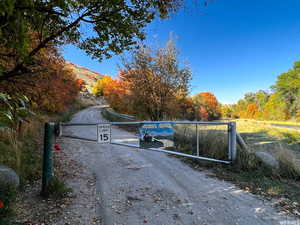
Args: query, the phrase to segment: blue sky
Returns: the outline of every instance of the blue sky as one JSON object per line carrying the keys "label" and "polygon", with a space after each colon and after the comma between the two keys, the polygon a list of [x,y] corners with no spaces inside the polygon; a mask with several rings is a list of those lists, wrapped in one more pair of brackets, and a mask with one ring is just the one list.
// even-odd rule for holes
{"label": "blue sky", "polygon": [[[214,93],[221,103],[233,103],[242,98],[245,93],[262,89],[268,89],[275,81],[279,74],[288,70],[296,60],[300,60],[300,0],[295,0],[213,0],[207,7],[191,2],[184,8],[166,20],[156,20],[146,28],[147,38],[146,43],[153,47],[163,46],[172,32],[176,39],[176,45],[180,52],[180,58],[189,64],[193,73],[193,79],[191,83],[191,95],[201,92],[208,91]],[[103,74],[116,75],[120,61],[119,55],[100,63],[85,55],[85,53],[69,45],[62,50],[65,59]]]}

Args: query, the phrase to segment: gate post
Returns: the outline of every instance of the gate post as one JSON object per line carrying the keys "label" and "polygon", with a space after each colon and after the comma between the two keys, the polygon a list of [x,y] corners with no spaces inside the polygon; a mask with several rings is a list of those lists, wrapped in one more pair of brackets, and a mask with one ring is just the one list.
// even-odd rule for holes
{"label": "gate post", "polygon": [[55,133],[55,124],[53,123],[47,123],[45,124],[44,137],[44,143],[43,162],[42,181],[42,186],[41,195],[45,197],[47,197],[48,193],[48,186],[52,177],[53,177],[53,148]]}
{"label": "gate post", "polygon": [[199,135],[198,128],[198,124],[196,124],[196,135],[197,141],[196,139],[197,151],[197,156],[199,156],[200,155],[199,150]]}
{"label": "gate post", "polygon": [[229,127],[230,125],[229,133],[230,131],[230,138],[229,136],[230,141],[229,142],[230,155],[230,159],[233,163],[236,159],[237,155],[236,137],[236,122],[230,122]]}

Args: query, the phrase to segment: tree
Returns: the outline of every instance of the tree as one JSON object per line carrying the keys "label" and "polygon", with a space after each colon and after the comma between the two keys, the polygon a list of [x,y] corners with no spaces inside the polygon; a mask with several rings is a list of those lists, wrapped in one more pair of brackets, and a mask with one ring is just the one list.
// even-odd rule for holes
{"label": "tree", "polygon": [[250,104],[247,106],[246,117],[251,119],[255,119],[258,112],[259,106],[254,103],[252,104]]}
{"label": "tree", "polygon": [[255,93],[255,102],[258,106],[260,111],[262,111],[269,98],[269,94],[265,91],[263,90],[259,90],[259,91]]}
{"label": "tree", "polygon": [[233,118],[233,112],[232,105],[224,104],[225,105],[221,105],[221,114],[222,118]]}
{"label": "tree", "polygon": [[117,111],[122,113],[129,114],[134,114],[134,112],[131,99],[131,94],[127,87],[125,83],[122,79],[115,79],[117,80],[113,80],[106,85],[103,91],[104,92],[104,96],[110,106]]}
{"label": "tree", "polygon": [[0,81],[11,79],[17,76],[23,76],[37,71],[29,67],[30,65],[39,64],[40,60],[36,57],[40,50],[46,47],[66,43],[75,45],[82,49],[89,55],[100,60],[113,54],[117,54],[129,49],[137,43],[137,40],[141,40],[145,38],[143,28],[154,19],[156,15],[165,18],[171,11],[175,11],[181,4],[182,0],[146,0],[132,1],[116,0],[111,1],[103,0],[50,0],[46,1],[42,0],[0,0],[0,61],[12,60],[13,62],[9,65],[0,63]]}
{"label": "tree", "polygon": [[159,120],[170,118],[177,118],[178,96],[187,96],[189,86],[189,82],[191,78],[191,73],[188,67],[180,68],[178,58],[178,52],[175,47],[173,42],[169,41],[165,48],[161,48],[154,52],[154,51],[146,47],[141,47],[133,53],[132,59],[129,61],[124,61],[124,70],[120,71],[120,78],[128,89],[130,96],[132,108],[134,109],[137,116],[144,119]]}
{"label": "tree", "polygon": [[97,96],[103,96],[104,94],[104,90],[107,85],[113,81],[111,77],[111,76],[106,75],[104,76],[103,77],[103,78],[97,80],[97,81],[94,85],[92,89],[92,93]]}
{"label": "tree", "polygon": [[198,107],[198,112],[201,112],[200,115],[200,119],[204,120],[204,117],[202,116],[201,115],[206,115],[207,112],[208,116],[207,120],[212,120],[220,118],[221,114],[220,110],[220,106],[218,102],[216,96],[209,92],[201,92],[203,93],[199,93],[193,97],[193,101],[196,107],[197,109]]}
{"label": "tree", "polygon": [[209,114],[207,110],[204,106],[200,106],[198,109],[198,113],[197,118],[202,120],[204,121],[208,121],[209,119]]}
{"label": "tree", "polygon": [[245,100],[247,104],[252,104],[256,103],[256,97],[255,93],[249,92],[250,93],[246,93],[244,96],[244,100]]}
{"label": "tree", "polygon": [[280,74],[277,78],[277,80],[274,86],[272,86],[273,90],[277,93],[277,97],[281,98],[281,100],[286,102],[289,113],[293,116],[295,116],[297,109],[300,108],[300,61],[298,61],[294,63],[294,67],[287,72],[285,73]]}
{"label": "tree", "polygon": [[287,102],[282,101],[282,100],[278,94],[279,93],[277,93],[270,95],[269,99],[264,108],[264,112],[263,115],[264,119],[269,120],[285,120],[289,119],[289,115],[288,110],[286,103]]}
{"label": "tree", "polygon": [[176,112],[176,116],[177,114],[179,119],[188,120],[194,120],[196,115],[195,108],[193,101],[191,97],[181,96],[179,97],[178,98],[178,107],[174,107],[175,109],[177,108],[178,110],[178,112]]}
{"label": "tree", "polygon": [[77,96],[79,92],[84,85],[83,81],[76,79],[75,75],[71,71],[65,67],[65,62],[55,47],[48,47],[41,50],[38,54],[38,56],[41,61],[40,65],[35,65],[34,68],[38,70],[44,70],[42,72],[23,77],[15,77],[13,81],[3,81],[0,87],[0,92],[6,93],[13,97],[21,93],[29,98],[31,106],[36,106],[39,110],[53,112],[62,112],[68,104],[72,103]]}

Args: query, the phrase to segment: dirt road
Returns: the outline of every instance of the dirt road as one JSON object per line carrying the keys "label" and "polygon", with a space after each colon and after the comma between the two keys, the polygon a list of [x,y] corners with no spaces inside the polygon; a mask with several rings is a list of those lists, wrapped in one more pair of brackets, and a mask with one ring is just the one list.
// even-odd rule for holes
{"label": "dirt road", "polygon": [[[68,139],[68,146],[73,152],[74,158],[90,168],[97,176],[97,192],[101,205],[97,212],[103,219],[103,225],[140,225],[144,224],[159,225],[261,225],[286,224],[299,224],[290,217],[280,216],[272,206],[270,202],[252,194],[243,192],[230,183],[210,178],[208,172],[200,172],[194,170],[179,160],[161,153],[110,144],[99,144],[91,142]],[[76,114],[71,122],[97,122],[104,121],[100,115],[101,107],[91,107]],[[77,136],[96,138],[96,127],[71,127],[64,131]],[[113,126],[112,133],[121,138],[134,139],[131,134]]]}

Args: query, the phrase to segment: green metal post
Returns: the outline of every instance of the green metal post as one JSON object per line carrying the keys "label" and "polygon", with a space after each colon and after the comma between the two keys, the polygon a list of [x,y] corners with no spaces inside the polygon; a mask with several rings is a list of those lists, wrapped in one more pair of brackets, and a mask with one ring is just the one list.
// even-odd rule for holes
{"label": "green metal post", "polygon": [[44,145],[43,162],[42,181],[42,188],[41,195],[46,197],[48,194],[48,186],[50,181],[53,176],[53,149],[55,133],[55,124],[53,123],[47,123],[45,124],[44,141]]}

